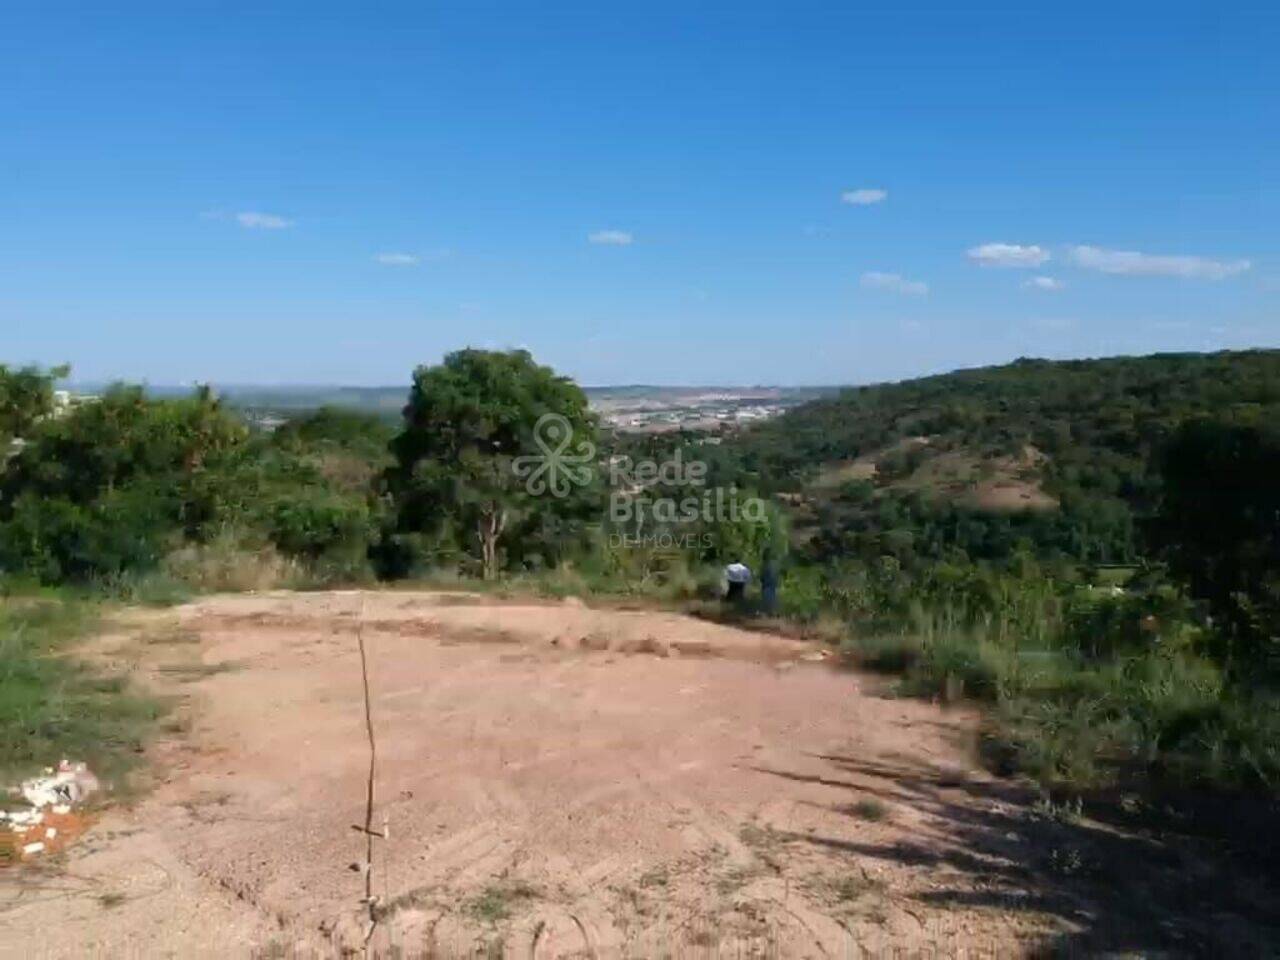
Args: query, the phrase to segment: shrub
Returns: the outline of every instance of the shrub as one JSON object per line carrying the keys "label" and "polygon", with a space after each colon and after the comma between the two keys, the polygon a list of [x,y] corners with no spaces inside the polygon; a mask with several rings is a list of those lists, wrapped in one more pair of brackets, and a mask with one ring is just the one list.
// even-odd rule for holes
{"label": "shrub", "polygon": [[282,556],[272,545],[252,546],[241,536],[229,531],[209,543],[189,545],[175,551],[165,558],[163,568],[165,573],[199,592],[256,591],[308,585],[310,578],[301,562]]}

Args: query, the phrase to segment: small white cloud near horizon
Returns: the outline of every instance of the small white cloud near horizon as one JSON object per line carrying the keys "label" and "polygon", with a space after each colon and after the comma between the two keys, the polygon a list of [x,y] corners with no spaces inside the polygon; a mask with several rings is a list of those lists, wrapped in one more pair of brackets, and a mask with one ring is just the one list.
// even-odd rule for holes
{"label": "small white cloud near horizon", "polygon": [[633,241],[633,236],[630,232],[616,229],[607,229],[590,232],[587,238],[589,243],[596,245],[614,245],[621,246],[630,245]]}
{"label": "small white cloud near horizon", "polygon": [[240,226],[250,229],[267,229],[271,230],[284,229],[292,226],[294,221],[278,215],[252,211],[236,212],[235,219]]}
{"label": "small white cloud near horizon", "polygon": [[1035,268],[1048,261],[1051,257],[1048,251],[1037,245],[1023,245],[998,242],[992,242],[970,248],[967,252],[968,258],[979,266],[1003,268]]}
{"label": "small white cloud near horizon", "polygon": [[1061,290],[1066,286],[1063,282],[1053,277],[1041,275],[1026,280],[1022,285],[1024,288],[1041,290],[1046,291],[1057,291]]}
{"label": "small white cloud near horizon", "polygon": [[916,296],[922,296],[928,294],[928,286],[925,282],[906,279],[899,274],[877,271],[869,271],[862,274],[858,282],[863,288],[885,290],[903,295]]}
{"label": "small white cloud near horizon", "polygon": [[1252,265],[1250,260],[1220,261],[1193,255],[1152,255],[1134,251],[1112,250],[1085,245],[1078,245],[1069,249],[1072,263],[1080,267],[1114,275],[1145,276],[1170,276],[1192,279],[1222,280],[1248,271]]}
{"label": "small white cloud near horizon", "polygon": [[416,255],[407,253],[386,252],[377,254],[374,258],[380,264],[391,266],[412,266],[420,263],[420,257]]}
{"label": "small white cloud near horizon", "polygon": [[842,203],[859,206],[867,206],[877,204],[887,199],[888,191],[884,189],[874,188],[861,188],[842,192],[840,199]]}

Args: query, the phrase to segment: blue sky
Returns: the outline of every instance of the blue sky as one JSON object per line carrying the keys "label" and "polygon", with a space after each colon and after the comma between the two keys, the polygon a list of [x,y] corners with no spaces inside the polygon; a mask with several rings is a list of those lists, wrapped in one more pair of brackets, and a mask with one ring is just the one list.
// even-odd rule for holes
{"label": "blue sky", "polygon": [[1056,357],[1280,345],[1280,10],[1275,3],[933,4],[925,3],[472,3],[19,5],[8,10],[0,37],[0,361],[73,362],[79,379],[382,384],[406,382],[412,367],[461,346],[520,346],[587,383],[825,383],[874,381],[1034,355]]}

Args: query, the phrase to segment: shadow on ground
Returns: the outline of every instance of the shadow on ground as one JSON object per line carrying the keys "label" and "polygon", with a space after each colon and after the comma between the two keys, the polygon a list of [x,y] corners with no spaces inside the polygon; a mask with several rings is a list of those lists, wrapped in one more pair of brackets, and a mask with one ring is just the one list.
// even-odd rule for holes
{"label": "shadow on ground", "polygon": [[1045,803],[1031,788],[1009,781],[972,780],[957,773],[922,767],[908,761],[870,762],[852,757],[822,755],[831,773],[816,775],[755,768],[772,776],[850,790],[850,803],[833,805],[834,811],[858,817],[856,799],[871,796],[890,803],[909,805],[934,819],[939,832],[917,842],[878,844],[798,833],[789,839],[823,847],[829,854],[878,859],[930,870],[938,888],[915,898],[936,907],[974,907],[1052,916],[1065,931],[1034,946],[1031,955],[1044,958],[1110,955],[1173,957],[1280,956],[1280,899],[1275,858],[1262,852],[1273,848],[1269,837],[1254,850],[1230,849],[1152,813],[1127,815],[1110,803],[1079,816],[1073,808]]}

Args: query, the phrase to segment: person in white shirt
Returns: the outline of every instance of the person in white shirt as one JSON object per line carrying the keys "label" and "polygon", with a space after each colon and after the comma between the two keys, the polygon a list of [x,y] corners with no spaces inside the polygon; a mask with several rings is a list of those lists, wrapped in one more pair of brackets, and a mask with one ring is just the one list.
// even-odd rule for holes
{"label": "person in white shirt", "polygon": [[745,592],[752,576],[750,568],[736,560],[725,566],[725,577],[727,584],[726,601],[741,604],[745,599]]}

